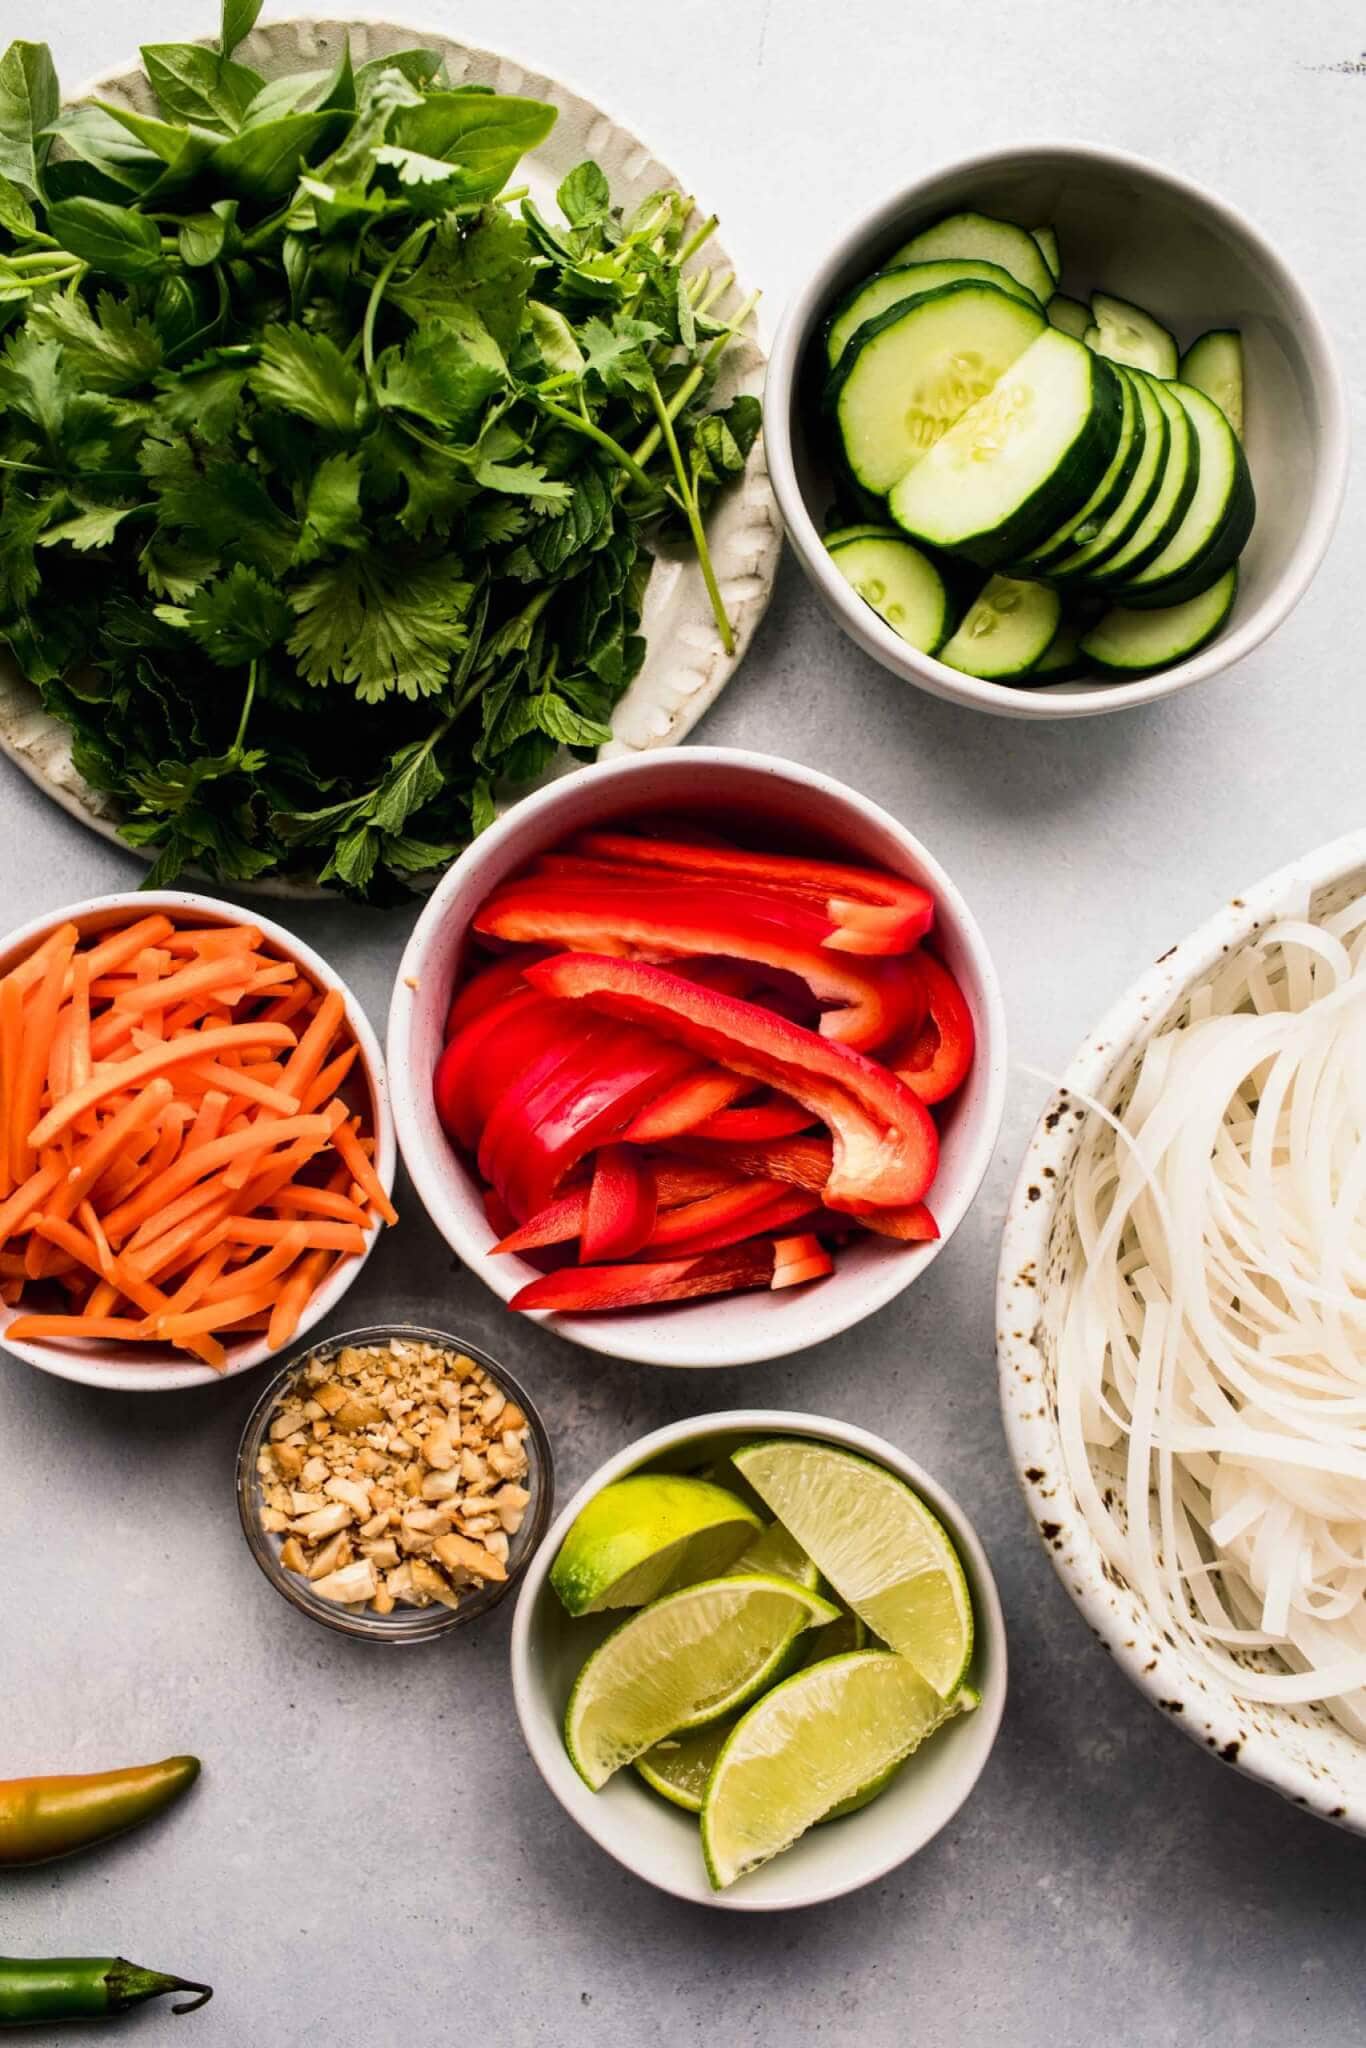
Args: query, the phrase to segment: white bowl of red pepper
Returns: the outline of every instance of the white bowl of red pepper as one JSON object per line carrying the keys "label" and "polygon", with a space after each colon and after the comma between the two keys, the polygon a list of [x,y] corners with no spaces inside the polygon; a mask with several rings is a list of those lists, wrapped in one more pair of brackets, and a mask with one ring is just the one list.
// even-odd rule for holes
{"label": "white bowl of red pepper", "polygon": [[967,1212],[990,1159],[1004,1107],[1005,1031],[1000,989],[978,925],[939,862],[889,814],[824,774],[734,749],[691,748],[607,762],[536,793],[482,835],[448,874],[425,908],[400,966],[389,1021],[389,1063],[399,1144],[419,1197],[450,1246],[504,1300],[588,1348],[646,1364],[734,1366],[783,1355],[836,1335],[887,1303],[921,1273]]}

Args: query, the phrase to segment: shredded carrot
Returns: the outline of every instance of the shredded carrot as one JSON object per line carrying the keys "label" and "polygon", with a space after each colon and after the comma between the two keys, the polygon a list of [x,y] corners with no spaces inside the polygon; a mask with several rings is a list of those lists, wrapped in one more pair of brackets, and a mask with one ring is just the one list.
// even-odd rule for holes
{"label": "shredded carrot", "polygon": [[80,952],[73,961],[73,977],[69,1011],[70,1024],[69,1085],[75,1089],[89,1082],[92,1068],[90,1041],[90,987],[89,956]]}
{"label": "shredded carrot", "polygon": [[119,1291],[115,1283],[106,1281],[99,1281],[87,1299],[82,1313],[86,1319],[95,1319],[104,1316],[118,1303]]}
{"label": "shredded carrot", "polygon": [[63,927],[62,943],[54,949],[44,973],[25,1005],[14,1092],[14,1124],[11,1143],[18,1138],[18,1155],[11,1151],[11,1166],[16,1175],[31,1170],[33,1155],[51,1142],[57,1131],[42,1133],[29,1127],[38,1121],[50,1046],[54,1033],[64,978],[79,935],[74,924]]}
{"label": "shredded carrot", "polygon": [[285,1086],[295,1093],[307,1088],[322,1066],[344,1015],[343,999],[336,990],[329,989],[285,1065]]}
{"label": "shredded carrot", "polygon": [[317,990],[301,975],[292,989],[283,993],[266,1006],[261,1013],[262,1017],[270,1021],[287,1023],[302,1012],[309,1009],[318,999]]}
{"label": "shredded carrot", "polygon": [[116,1000],[116,1009],[127,1014],[142,1014],[154,1010],[162,1010],[188,997],[230,986],[245,987],[250,979],[250,969],[245,955],[231,953],[215,959],[204,960],[163,978],[152,979],[122,993]]}
{"label": "shredded carrot", "polygon": [[322,1069],[304,1094],[301,1107],[313,1110],[337,1094],[359,1054],[360,1047],[355,1042]]}
{"label": "shredded carrot", "polygon": [[[305,1227],[297,1224],[277,1243],[265,1249],[259,1257],[227,1274],[214,1278],[205,1291],[205,1299],[209,1301],[225,1301],[246,1288],[255,1290],[268,1281],[274,1282],[291,1267],[307,1248]],[[228,1248],[225,1244],[217,1249],[225,1254]]]}
{"label": "shredded carrot", "polygon": [[172,1096],[171,1083],[164,1077],[157,1077],[140,1096],[134,1096],[106,1123],[101,1131],[74,1155],[71,1168],[54,1209],[59,1215],[69,1216],[93,1187],[108,1166],[123,1149],[133,1134],[155,1123]]}
{"label": "shredded carrot", "polygon": [[329,1221],[315,1221],[302,1225],[283,1220],[255,1217],[229,1218],[220,1228],[228,1240],[251,1244],[266,1244],[278,1242],[300,1228],[305,1231],[305,1248],[334,1250],[355,1254],[365,1251],[366,1239],[364,1231],[353,1225]]}
{"label": "shredded carrot", "polygon": [[26,993],[44,978],[52,959],[57,952],[64,949],[71,935],[79,936],[77,928],[68,922],[59,926],[29,955],[13,969],[7,979],[13,979],[22,994]]}
{"label": "shredded carrot", "polygon": [[13,1234],[32,1212],[39,1208],[57,1185],[61,1170],[58,1164],[39,1166],[0,1206],[0,1245]]}
{"label": "shredded carrot", "polygon": [[188,1068],[188,1077],[197,1085],[219,1089],[230,1095],[238,1095],[259,1103],[285,1116],[297,1114],[303,1106],[296,1096],[257,1078],[243,1069],[236,1069],[211,1061]]}
{"label": "shredded carrot", "polygon": [[28,1144],[36,1149],[48,1144],[82,1112],[115,1091],[156,1076],[167,1067],[189,1062],[232,1046],[246,1044],[293,1045],[293,1034],[284,1026],[252,1022],[188,1035],[184,1038],[94,1075],[84,1089],[74,1090],[28,1133]]}
{"label": "shredded carrot", "polygon": [[328,1255],[320,1251],[305,1255],[283,1285],[271,1310],[268,1332],[268,1343],[271,1350],[279,1350],[293,1338],[307,1302],[316,1290],[330,1263]]}
{"label": "shredded carrot", "polygon": [[392,1225],[398,1222],[397,1213],[352,1124],[345,1123],[338,1126],[333,1135],[334,1146],[373,1206],[386,1223]]}
{"label": "shredded carrot", "polygon": [[87,1198],[79,1204],[77,1213],[95,1248],[100,1272],[104,1278],[112,1278],[114,1264],[113,1255],[101,1223],[92,1203]]}
{"label": "shredded carrot", "polygon": [[22,1177],[18,1164],[19,1153],[15,1091],[22,1030],[22,989],[15,975],[9,975],[0,986],[0,1197],[7,1197]]}
{"label": "shredded carrot", "polygon": [[271,1206],[290,1214],[309,1214],[365,1228],[370,1220],[360,1204],[333,1190],[303,1185],[284,1188],[272,1198]]}
{"label": "shredded carrot", "polygon": [[145,1321],[111,1317],[104,1314],[86,1316],[45,1314],[22,1314],[10,1323],[5,1333],[7,1341],[21,1342],[68,1338],[103,1340],[145,1341],[148,1333]]}
{"label": "shredded carrot", "polygon": [[262,934],[254,925],[242,925],[189,927],[173,932],[166,940],[166,950],[177,955],[214,956],[235,951],[252,952],[262,944]]}

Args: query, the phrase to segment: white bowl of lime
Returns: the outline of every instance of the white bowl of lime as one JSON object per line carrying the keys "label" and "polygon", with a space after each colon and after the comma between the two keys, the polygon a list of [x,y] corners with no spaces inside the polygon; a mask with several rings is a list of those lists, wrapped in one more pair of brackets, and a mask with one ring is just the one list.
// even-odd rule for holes
{"label": "white bowl of lime", "polygon": [[830,1418],[759,1409],[722,1412],[663,1427],[610,1458],[565,1506],[528,1570],[516,1608],[511,1649],[514,1701],[531,1755],[552,1793],[586,1833],[628,1870],[681,1899],[741,1911],[768,1911],[824,1902],[879,1879],[925,1845],[959,1810],[986,1764],[1004,1709],[1007,1661],[1004,1621],[988,1558],[961,1509],[919,1466],[882,1438]]}

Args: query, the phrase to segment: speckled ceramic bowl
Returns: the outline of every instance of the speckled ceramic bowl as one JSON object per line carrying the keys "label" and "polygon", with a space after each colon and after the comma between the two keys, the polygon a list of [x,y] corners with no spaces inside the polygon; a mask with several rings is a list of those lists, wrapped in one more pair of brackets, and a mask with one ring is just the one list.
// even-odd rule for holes
{"label": "speckled ceramic bowl", "polygon": [[1140,1054],[1154,1031],[1184,998],[1208,980],[1231,948],[1246,941],[1308,886],[1315,916],[1326,915],[1366,889],[1365,829],[1301,857],[1221,908],[1214,917],[1161,957],[1121,998],[1074,1056],[1029,1145],[1007,1217],[998,1282],[998,1349],[1004,1421],[1021,1484],[1059,1576],[1092,1629],[1123,1669],[1194,1741],[1309,1811],[1359,1833],[1366,1833],[1366,1749],[1319,1709],[1245,1702],[1199,1669],[1156,1628],[1142,1600],[1103,1558],[1067,1481],[1058,1428],[1055,1389],[1055,1347],[1067,1300],[1082,1270],[1069,1200],[1079,1141],[1091,1113],[1076,1097],[1085,1095],[1113,1109],[1126,1099]]}

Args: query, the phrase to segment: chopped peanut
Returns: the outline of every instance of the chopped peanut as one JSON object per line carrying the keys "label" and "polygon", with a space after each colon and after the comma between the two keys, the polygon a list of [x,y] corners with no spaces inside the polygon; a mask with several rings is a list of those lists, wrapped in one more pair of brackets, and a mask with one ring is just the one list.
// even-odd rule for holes
{"label": "chopped peanut", "polygon": [[472,1358],[417,1339],[314,1352],[283,1395],[258,1458],[262,1527],[281,1538],[280,1562],[329,1600],[387,1615],[401,1606],[456,1608],[471,1590],[507,1579],[510,1548],[529,1511],[527,1418]]}

